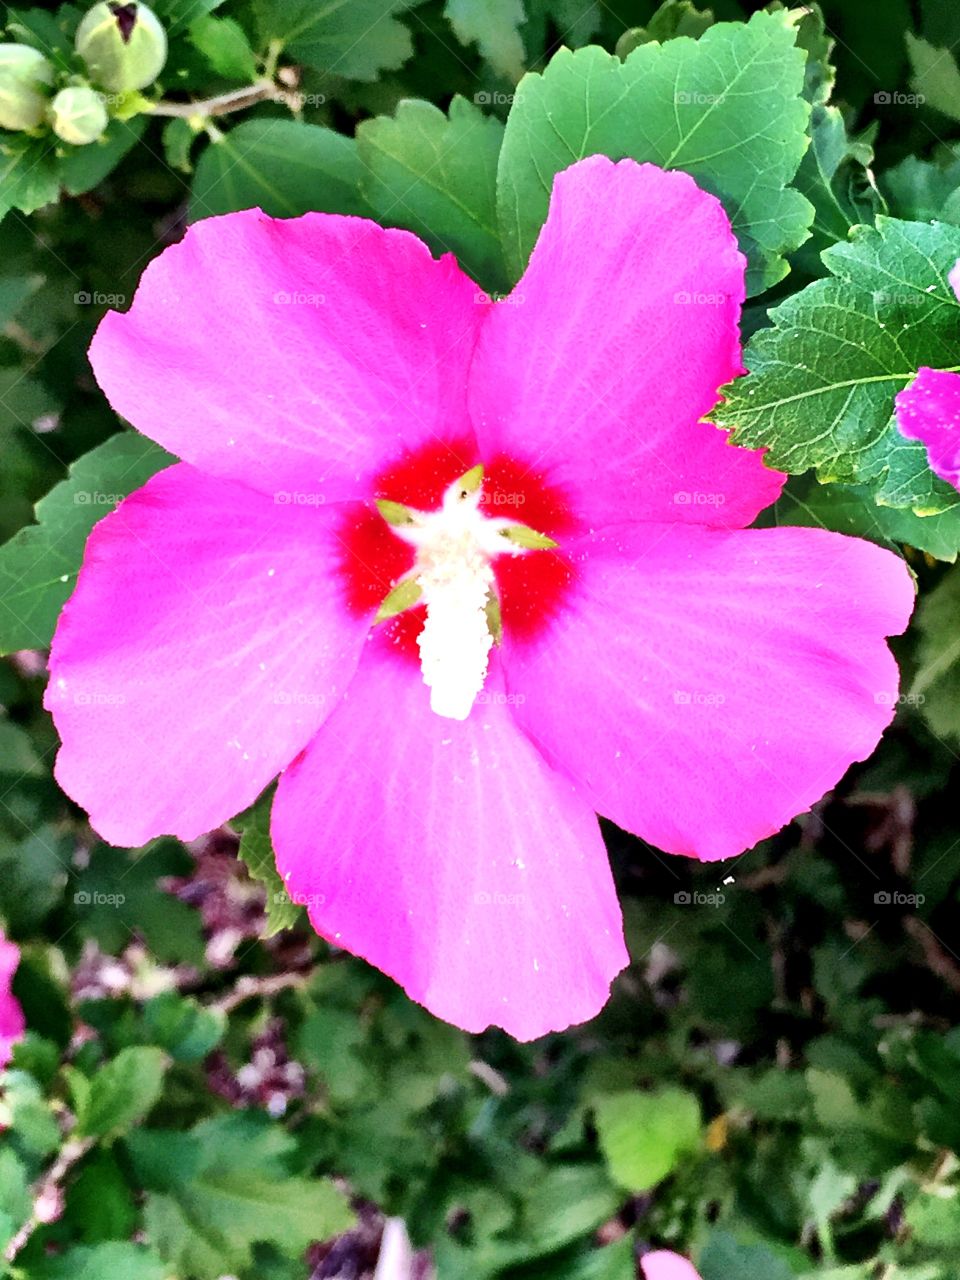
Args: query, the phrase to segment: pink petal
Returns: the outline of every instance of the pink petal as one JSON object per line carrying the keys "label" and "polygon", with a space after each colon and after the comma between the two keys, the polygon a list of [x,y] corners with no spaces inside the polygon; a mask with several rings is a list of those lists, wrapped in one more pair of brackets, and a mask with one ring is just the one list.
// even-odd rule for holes
{"label": "pink petal", "polygon": [[896,396],[896,412],[899,429],[905,437],[922,442],[926,446],[930,468],[943,480],[960,490],[960,374],[921,367],[914,381]]}
{"label": "pink petal", "polygon": [[869,755],[894,713],[899,671],[883,637],[903,631],[915,600],[911,577],[902,560],[870,543],[819,530],[785,528],[724,533],[681,526],[629,525],[608,530],[569,549],[581,577],[565,608],[533,643],[504,649],[504,662],[519,721],[550,760],[575,780],[597,811],[662,849],[710,860],[732,856],[770,835],[821,797],[853,762]]}
{"label": "pink petal", "polygon": [[370,477],[410,448],[469,437],[465,406],[466,371],[485,306],[477,304],[477,287],[460,271],[451,255],[436,262],[423,242],[405,231],[385,230],[365,219],[317,214],[281,221],[250,210],[199,222],[147,267],[128,313],[107,313],[89,351],[98,381],[117,412],[181,458],[215,474],[246,482],[266,492],[323,494],[328,501],[359,496]]}
{"label": "pink petal", "polygon": [[948,281],[956,297],[960,302],[960,259],[958,259],[948,274]]}
{"label": "pink petal", "polygon": [[11,989],[12,980],[20,959],[20,949],[6,938],[0,930],[0,1070],[4,1069],[10,1062],[14,1045],[22,1038],[25,1030],[25,1021],[22,1009]]}
{"label": "pink petal", "polygon": [[328,720],[305,753],[280,779],[271,826],[278,866],[291,894],[306,904],[317,932],[381,968],[434,1014],[472,1032],[497,1024],[524,1041],[593,1017],[605,1003],[612,978],[627,964],[617,900],[595,815],[567,781],[551,770],[515,726],[497,672],[492,670],[482,700],[464,723],[442,719],[431,712],[419,671],[380,637],[367,653],[342,705]]}
{"label": "pink petal", "polygon": [[163,832],[191,839],[241,811],[312,737],[354,672],[370,618],[351,618],[342,604],[338,578],[338,509],[282,506],[253,491],[179,464],[157,475],[93,529],[75,592],[63,612],[52,646],[47,701],[63,743],[55,772],[62,788],[89,812],[93,827],[111,843],[136,846]]}
{"label": "pink petal", "polygon": [[[646,1280],[700,1280],[699,1274],[689,1261],[674,1253],[662,1250],[658,1250],[644,1255],[641,1260],[641,1266]],[[729,1280],[736,1280],[733,1276]]]}
{"label": "pink petal", "polygon": [[510,299],[494,307],[481,335],[470,381],[470,403],[484,456],[526,448],[528,467],[567,493],[571,508],[589,527],[624,520],[681,521],[740,528],[779,495],[785,477],[763,466],[758,453],[728,446],[724,432],[698,421],[716,402],[718,388],[741,372],[738,324],[746,266],[723,208],[686,174],[595,156],[571,166],[556,178],[548,217],[524,275]]}

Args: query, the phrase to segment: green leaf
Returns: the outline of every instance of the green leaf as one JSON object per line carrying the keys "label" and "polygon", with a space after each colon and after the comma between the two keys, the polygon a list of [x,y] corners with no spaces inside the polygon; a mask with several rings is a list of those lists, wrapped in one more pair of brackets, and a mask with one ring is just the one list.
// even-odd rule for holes
{"label": "green leaf", "polygon": [[401,101],[395,118],[380,117],[361,123],[357,130],[357,150],[363,170],[362,191],[378,221],[410,229],[426,241],[436,253],[453,251],[465,271],[489,289],[502,289],[507,285],[496,215],[496,172],[504,125],[458,95],[451,103],[448,117],[436,107],[422,100]]}
{"label": "green leaf", "polygon": [[547,212],[553,176],[582,157],[601,152],[615,159],[628,157],[686,171],[723,201],[749,263],[748,288],[754,294],[781,279],[788,269],[783,255],[797,248],[807,236],[813,210],[802,194],[788,187],[803,156],[809,107],[803,100],[804,55],[795,45],[795,32],[785,14],[756,13],[747,25],[726,23],[713,26],[697,40],[683,38],[637,47],[624,62],[596,47],[559,51],[541,75],[529,74],[520,82],[506,128],[498,173],[498,210],[511,279],[520,276]]}
{"label": "green leaf", "polygon": [[48,771],[41,760],[29,734],[18,725],[3,717],[0,721],[0,775],[13,776],[20,778],[33,778],[46,776]]}
{"label": "green leaf", "polygon": [[796,185],[815,208],[813,243],[804,248],[821,250],[836,242],[846,240],[853,225],[875,221],[876,214],[884,209],[884,202],[874,186],[869,168],[873,160],[873,148],[865,139],[850,138],[840,109],[816,103],[812,109],[810,128],[811,143],[797,172]]}
{"label": "green leaf", "polygon": [[256,58],[245,32],[234,19],[205,15],[190,24],[189,38],[194,47],[200,52],[217,74],[228,79],[254,82],[257,74]]}
{"label": "green leaf", "polygon": [[244,1271],[251,1265],[253,1244],[270,1241],[287,1257],[298,1257],[312,1240],[326,1239],[350,1227],[352,1219],[344,1197],[329,1180],[293,1177],[286,1164],[294,1145],[283,1130],[251,1114],[232,1114],[204,1121],[188,1133],[137,1130],[126,1141],[137,1176],[148,1191],[145,1216],[149,1237],[164,1260],[180,1272],[204,1280],[215,1280],[229,1270]]}
{"label": "green leaf", "polygon": [[326,128],[291,120],[258,118],[246,121],[221,136],[204,150],[196,167],[190,202],[190,220],[257,206],[275,217],[292,217],[311,211],[350,214],[368,213],[359,190],[361,171],[355,141]]}
{"label": "green leaf", "polygon": [[933,732],[940,738],[960,739],[960,630],[956,624],[960,614],[960,568],[954,568],[921,601],[916,620],[920,638],[917,655],[918,667],[908,696],[921,705],[924,716]]}
{"label": "green leaf", "polygon": [[0,1250],[3,1249],[16,1230],[29,1215],[31,1207],[31,1200],[26,1169],[12,1150],[8,1146],[0,1147]]}
{"label": "green leaf", "polygon": [[168,1280],[169,1272],[154,1252],[141,1245],[117,1241],[113,1241],[90,1247],[82,1246],[71,1248],[56,1257],[45,1259],[30,1267],[30,1280],[104,1280],[105,1276],[112,1280]]}
{"label": "green leaf", "polygon": [[168,166],[188,174],[193,172],[190,154],[198,133],[187,120],[180,118],[171,118],[164,126],[162,136],[165,158]]}
{"label": "green leaf", "polygon": [[396,16],[415,6],[418,0],[312,0],[252,0],[264,44],[277,40],[286,55],[332,75],[362,81],[373,81],[382,70],[396,70],[413,55],[413,45],[409,30]]}
{"label": "green leaf", "polygon": [[929,221],[937,219],[960,225],[960,160],[954,159],[942,164],[908,155],[901,163],[885,172],[879,180],[880,187],[890,204],[890,211],[900,218],[918,221]]}
{"label": "green leaf", "polygon": [[895,394],[912,380],[921,364],[937,368],[960,368],[960,309],[946,276],[960,255],[960,228],[879,218],[877,229],[856,228],[849,243],[832,247],[823,257],[834,278],[815,282],[769,313],[774,327],[760,330],[748,344],[745,359],[750,375],[731,384],[713,417],[717,424],[732,429],[735,444],[768,448],[767,463],[795,475],[813,467],[821,481],[869,485],[877,503],[911,508],[921,515],[936,514],[960,503],[960,494],[931,473],[923,446],[900,435],[893,415]]}
{"label": "green leaf", "polygon": [[905,36],[913,74],[911,82],[923,104],[933,108],[955,121],[960,121],[960,69],[950,49],[938,48],[908,31]]}
{"label": "green leaf", "polygon": [[73,588],[86,540],[94,524],[111,511],[118,501],[174,460],[160,448],[137,434],[121,433],[85,455],[72,465],[68,478],[56,485],[36,506],[38,524],[27,526],[0,549],[0,652],[48,646],[60,611]]}
{"label": "green leaf", "polygon": [[59,162],[59,180],[69,195],[81,194],[95,187],[109,175],[127,153],[141,138],[147,123],[142,116],[127,120],[113,120],[99,141],[83,146],[63,146],[64,154]]}
{"label": "green leaf", "polygon": [[617,56],[624,59],[636,48],[643,44],[661,42],[683,36],[698,39],[714,22],[713,12],[709,9],[701,11],[689,0],[664,0],[659,9],[654,13],[645,26],[630,28],[619,38],[616,47]]}
{"label": "green leaf", "polygon": [[273,787],[249,809],[234,819],[231,824],[242,833],[238,855],[245,865],[252,879],[264,885],[267,922],[264,936],[269,937],[300,922],[303,917],[303,907],[291,898],[276,868],[276,859],[270,836],[270,819],[273,797]]}
{"label": "green leaf", "polygon": [[160,1097],[168,1060],[166,1054],[157,1047],[135,1046],[124,1049],[92,1077],[77,1118],[76,1137],[114,1138],[126,1132],[147,1115]]}
{"label": "green leaf", "polygon": [[694,1096],[679,1089],[669,1088],[650,1093],[628,1092],[609,1093],[595,1103],[595,1119],[600,1147],[611,1176],[617,1184],[634,1193],[649,1191],[675,1169],[683,1155],[699,1147],[702,1125],[699,1103]]}
{"label": "green leaf", "polygon": [[955,562],[960,551],[960,504],[936,515],[920,516],[908,508],[878,507],[868,486],[822,485],[814,481],[801,493],[794,492],[794,485],[803,485],[804,481],[796,481],[787,487],[777,506],[781,523],[792,525],[820,527],[855,536],[864,537],[894,548],[900,545],[913,547],[943,561]]}
{"label": "green leaf", "polygon": [[216,10],[225,0],[152,0],[150,6],[162,22],[169,37],[178,35],[203,16]]}
{"label": "green leaf", "polygon": [[520,28],[526,18],[522,0],[446,0],[444,15],[450,23],[459,41],[465,45],[476,44],[481,55],[496,73],[514,84],[524,71],[525,53]]}
{"label": "green leaf", "polygon": [[710,1236],[700,1258],[698,1266],[704,1280],[762,1280],[794,1280],[795,1271],[764,1244],[740,1244],[727,1232],[714,1231]]}
{"label": "green leaf", "polygon": [[24,134],[17,135],[0,132],[0,219],[13,208],[28,214],[59,199],[60,184],[55,152],[49,138],[33,139]]}

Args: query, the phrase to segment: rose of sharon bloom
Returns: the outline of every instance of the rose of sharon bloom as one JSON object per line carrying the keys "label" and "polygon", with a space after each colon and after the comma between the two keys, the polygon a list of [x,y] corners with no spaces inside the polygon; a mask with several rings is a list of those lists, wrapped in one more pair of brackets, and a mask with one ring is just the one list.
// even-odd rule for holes
{"label": "rose of sharon bloom", "polygon": [[18,946],[7,940],[0,930],[0,1070],[4,1069],[10,1062],[14,1045],[22,1038],[25,1030],[25,1021],[21,1006],[12,993],[11,986],[13,977],[20,961],[20,952]]}
{"label": "rose of sharon bloom", "polygon": [[628,958],[597,811],[664,850],[710,860],[736,855],[805,810],[875,745],[895,706],[899,673],[883,638],[904,628],[914,600],[909,573],[896,557],[868,542],[811,529],[744,529],[780,492],[783,478],[700,420],[741,367],[738,328],[745,267],[722,206],[685,174],[593,156],[557,177],[547,221],[516,293],[494,305],[447,255],[437,261],[415,236],[358,218],[313,214],[283,222],[253,210],[199,222],[148,267],[128,313],[106,315],[90,351],[97,378],[118,413],[184,460],[157,475],[96,527],[52,646],[48,700],[62,739],[56,777],[108,842],[136,846],[163,831],[189,840],[247,807],[279,771],[271,830],[280,873],[320,934],[378,966],[434,1013],[470,1031],[496,1024],[525,1040],[593,1017]]}
{"label": "rose of sharon bloom", "polygon": [[659,1250],[644,1255],[640,1261],[645,1280],[700,1280],[700,1276],[690,1262],[677,1254],[667,1251]]}
{"label": "rose of sharon bloom", "polygon": [[[896,396],[896,415],[900,432],[909,439],[918,440],[926,446],[929,464],[935,475],[960,490],[960,373],[921,367],[912,383]],[[948,275],[949,283],[960,302],[960,259]]]}

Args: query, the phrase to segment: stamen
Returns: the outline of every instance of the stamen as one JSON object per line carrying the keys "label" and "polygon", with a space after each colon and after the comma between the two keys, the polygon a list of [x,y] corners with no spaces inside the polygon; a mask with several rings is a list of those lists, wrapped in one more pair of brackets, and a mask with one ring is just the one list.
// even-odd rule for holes
{"label": "stamen", "polygon": [[527,551],[554,547],[556,543],[533,529],[502,518],[487,519],[481,512],[483,467],[477,465],[447,488],[439,510],[423,512],[389,500],[379,500],[376,506],[397,537],[417,549],[413,571],[395,585],[381,605],[376,621],[387,619],[421,601],[426,607],[426,620],[418,640],[424,683],[431,689],[430,708],[442,717],[466,720],[486,678],[492,645],[499,641],[501,627],[492,561],[499,555],[524,555]]}

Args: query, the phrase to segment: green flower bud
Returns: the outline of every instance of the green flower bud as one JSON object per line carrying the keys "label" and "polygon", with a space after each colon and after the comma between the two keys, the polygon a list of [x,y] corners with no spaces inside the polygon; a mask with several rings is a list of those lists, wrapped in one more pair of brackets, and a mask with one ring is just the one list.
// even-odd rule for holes
{"label": "green flower bud", "polygon": [[29,46],[15,43],[0,43],[0,128],[11,130],[29,130],[37,128],[43,121],[47,104],[43,89],[53,84],[54,68],[39,51]]}
{"label": "green flower bud", "polygon": [[163,27],[151,9],[136,0],[121,4],[116,0],[105,0],[88,11],[77,29],[75,48],[84,62],[93,81],[109,92],[118,93],[145,88],[157,78],[167,59],[167,38]]}
{"label": "green flower bud", "polygon": [[96,141],[105,131],[109,123],[107,111],[100,94],[86,86],[66,87],[58,92],[50,105],[49,117],[54,133],[64,141],[74,145],[83,145]]}

